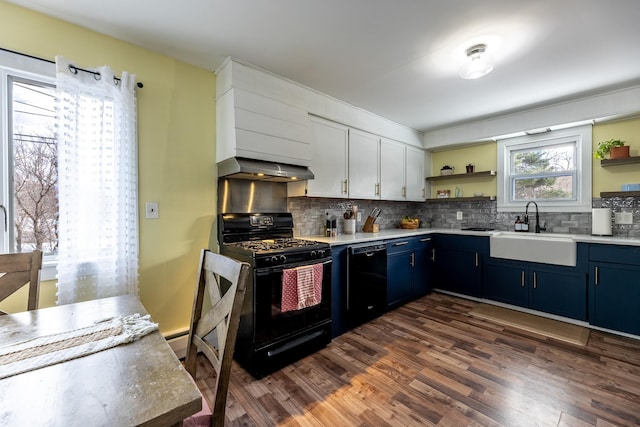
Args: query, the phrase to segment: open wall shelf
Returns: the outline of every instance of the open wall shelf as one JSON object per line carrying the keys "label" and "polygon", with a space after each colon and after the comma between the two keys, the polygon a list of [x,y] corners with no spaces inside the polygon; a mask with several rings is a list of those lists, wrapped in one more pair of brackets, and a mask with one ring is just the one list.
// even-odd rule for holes
{"label": "open wall shelf", "polygon": [[483,196],[477,197],[460,197],[438,198],[434,198],[426,199],[426,202],[430,203],[449,202],[457,202],[480,201],[491,201],[496,200],[496,196]]}
{"label": "open wall shelf", "polygon": [[606,197],[640,197],[640,191],[618,191],[616,192],[601,192],[600,195],[601,198]]}
{"label": "open wall shelf", "polygon": [[491,176],[495,176],[497,171],[489,171],[483,171],[471,173],[466,173],[446,175],[442,175],[427,177],[426,178],[427,181],[434,181],[455,178],[469,178]]}
{"label": "open wall shelf", "polygon": [[634,157],[629,157],[613,159],[602,159],[601,162],[601,166],[604,167],[619,165],[623,165],[630,164],[640,163],[640,156],[632,156]]}

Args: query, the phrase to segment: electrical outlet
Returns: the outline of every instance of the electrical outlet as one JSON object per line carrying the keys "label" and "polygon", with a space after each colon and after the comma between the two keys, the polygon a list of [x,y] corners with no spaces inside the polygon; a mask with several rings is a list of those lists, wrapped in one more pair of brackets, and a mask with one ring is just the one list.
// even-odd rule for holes
{"label": "electrical outlet", "polygon": [[358,222],[362,221],[362,213],[359,211],[358,210],[356,217],[357,215],[357,220]]}
{"label": "electrical outlet", "polygon": [[330,215],[330,209],[325,209],[324,211],[325,217],[331,216]]}
{"label": "electrical outlet", "polygon": [[631,212],[616,212],[615,215],[615,223],[624,225],[627,224],[633,224],[633,213]]}
{"label": "electrical outlet", "polygon": [[158,206],[158,202],[146,202],[145,207],[146,219],[155,219],[159,218]]}
{"label": "electrical outlet", "polygon": [[457,211],[456,215],[456,219],[458,220],[462,220],[463,218],[463,212],[461,211]]}

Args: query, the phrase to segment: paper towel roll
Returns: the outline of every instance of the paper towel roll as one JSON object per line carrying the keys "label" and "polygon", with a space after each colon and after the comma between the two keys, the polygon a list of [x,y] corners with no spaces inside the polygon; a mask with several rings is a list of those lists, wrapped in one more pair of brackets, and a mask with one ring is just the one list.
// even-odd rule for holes
{"label": "paper towel roll", "polygon": [[592,235],[601,235],[608,236],[612,235],[611,226],[611,208],[592,208]]}

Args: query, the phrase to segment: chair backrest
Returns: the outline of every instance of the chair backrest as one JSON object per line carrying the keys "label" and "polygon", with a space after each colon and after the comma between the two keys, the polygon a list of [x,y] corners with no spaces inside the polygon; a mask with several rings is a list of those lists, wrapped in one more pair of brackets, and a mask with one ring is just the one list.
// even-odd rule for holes
{"label": "chair backrest", "polygon": [[[29,290],[27,304],[27,310],[34,310],[38,308],[40,277],[40,270],[42,266],[42,253],[39,249],[32,252],[9,254],[4,254],[0,255],[0,301],[2,301],[22,287],[29,283]],[[1,311],[0,314],[5,314]]]}
{"label": "chair backrest", "polygon": [[[217,373],[213,405],[213,426],[224,426],[225,409],[233,355],[243,301],[250,275],[250,267],[248,263],[238,261],[203,249],[200,260],[198,277],[194,300],[185,365],[186,370],[196,379],[196,358],[198,351],[203,352]],[[211,308],[203,313],[203,304],[205,297],[210,299]],[[221,282],[221,277],[229,282]]]}

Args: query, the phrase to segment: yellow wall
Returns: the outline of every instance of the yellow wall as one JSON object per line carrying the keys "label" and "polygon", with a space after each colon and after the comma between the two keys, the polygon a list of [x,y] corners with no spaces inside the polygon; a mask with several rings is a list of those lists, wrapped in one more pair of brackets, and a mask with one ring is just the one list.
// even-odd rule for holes
{"label": "yellow wall", "polygon": [[[640,185],[640,165],[636,164],[602,167],[599,159],[593,159],[593,197],[600,197],[600,192],[604,192],[621,191],[621,185],[635,183]],[[619,139],[625,141],[625,144],[630,146],[630,156],[640,156],[640,118],[629,120],[619,121],[595,125],[593,131],[593,145],[594,151],[599,142],[611,139]]]}
{"label": "yellow wall", "polygon": [[[144,82],[144,88],[138,90],[140,251],[140,299],[164,333],[186,328],[189,322],[199,251],[213,242],[216,201],[215,140],[215,75],[211,72],[94,32],[0,1],[0,47],[48,59],[61,54],[83,68],[108,64],[117,72],[124,70],[137,75],[138,81]],[[55,282],[45,282],[41,292],[41,307],[55,305]],[[159,219],[151,220],[144,219],[144,201],[157,201],[159,205]]]}
{"label": "yellow wall", "polygon": [[[432,153],[432,175],[439,175],[442,165],[455,166],[455,173],[465,173],[465,164],[472,163],[476,165],[476,171],[495,170],[497,166],[497,143],[488,143]],[[600,197],[600,192],[621,191],[621,184],[640,183],[640,173],[638,164],[625,165],[612,167],[601,167],[600,160],[593,158],[593,168],[592,181],[593,197]],[[640,156],[640,118],[626,120],[603,123],[594,125],[592,137],[594,151],[598,142],[610,139],[622,139],[630,146],[630,156]],[[455,188],[458,187],[462,190],[465,197],[472,196],[474,192],[482,192],[486,195],[496,195],[497,189],[497,180],[492,178],[475,178],[471,179],[462,177],[435,181],[432,185],[432,197],[436,197],[436,189],[450,189],[453,198]]]}
{"label": "yellow wall", "polygon": [[[494,172],[497,168],[497,146],[495,142],[463,147],[445,151],[435,152],[432,155],[432,175],[440,175],[440,169],[445,165],[451,166],[455,168],[454,174],[464,174],[466,171],[466,165],[471,163],[475,165],[475,172],[493,170]],[[471,197],[474,193],[479,192],[486,196],[496,196],[496,177],[490,176],[477,178],[456,177],[449,179],[445,179],[432,182],[431,189],[432,193],[431,197],[436,197],[436,191],[449,189],[452,197],[455,195],[455,188],[458,187],[462,192],[462,197]]]}

